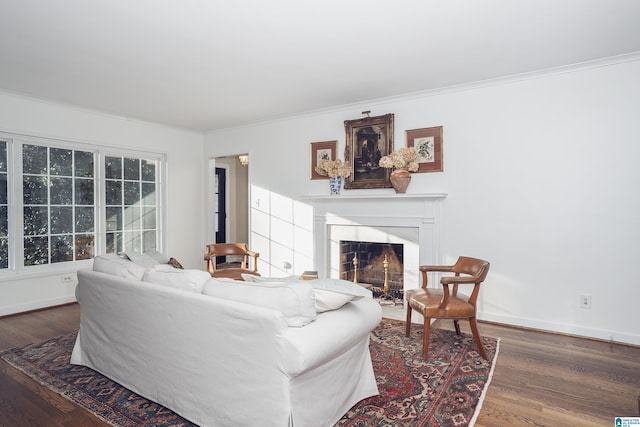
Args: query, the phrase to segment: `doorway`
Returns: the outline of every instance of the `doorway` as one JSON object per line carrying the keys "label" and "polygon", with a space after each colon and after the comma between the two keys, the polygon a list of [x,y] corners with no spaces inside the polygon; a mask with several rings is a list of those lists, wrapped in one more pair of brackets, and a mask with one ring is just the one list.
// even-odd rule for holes
{"label": "doorway", "polygon": [[215,183],[214,187],[215,201],[216,201],[214,210],[215,224],[215,243],[226,243],[226,231],[227,227],[226,223],[227,215],[226,192],[227,168],[215,167]]}
{"label": "doorway", "polygon": [[249,228],[249,188],[248,171],[249,165],[241,163],[239,155],[230,155],[211,159],[210,176],[210,197],[208,221],[209,226],[208,241],[217,243],[234,242],[248,242]]}

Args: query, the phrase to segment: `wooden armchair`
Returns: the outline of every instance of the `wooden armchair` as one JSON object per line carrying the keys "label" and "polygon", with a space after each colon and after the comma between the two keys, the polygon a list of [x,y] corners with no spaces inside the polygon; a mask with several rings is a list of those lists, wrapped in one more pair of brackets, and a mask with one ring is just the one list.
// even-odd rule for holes
{"label": "wooden armchair", "polygon": [[[214,277],[224,277],[242,280],[242,274],[251,274],[259,276],[258,269],[258,258],[260,254],[249,250],[246,243],[219,243],[207,245],[204,257],[206,264],[207,271]],[[216,257],[221,257],[224,256],[237,256],[241,259],[239,263],[233,263],[227,262],[216,265]]]}
{"label": "wooden armchair", "polygon": [[[485,280],[491,263],[480,259],[460,256],[454,266],[421,266],[420,270],[422,274],[422,289],[413,289],[406,291],[406,299],[408,304],[406,318],[406,337],[410,334],[412,310],[416,310],[424,316],[423,353],[423,358],[427,360],[431,319],[453,319],[456,331],[460,336],[459,319],[468,319],[474,339],[480,354],[484,359],[488,359],[478,330],[476,318],[476,303],[481,283]],[[428,288],[428,272],[435,272],[454,273],[454,276],[443,276],[440,281],[442,289]],[[458,284],[474,284],[470,297],[458,293]]]}

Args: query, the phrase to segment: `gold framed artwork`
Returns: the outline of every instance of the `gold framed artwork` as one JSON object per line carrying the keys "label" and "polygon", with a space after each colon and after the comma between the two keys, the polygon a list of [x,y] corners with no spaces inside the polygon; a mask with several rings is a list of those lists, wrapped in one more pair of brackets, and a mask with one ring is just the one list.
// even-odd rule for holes
{"label": "gold framed artwork", "polygon": [[344,189],[353,189],[391,188],[390,174],[391,170],[379,166],[379,160],[393,151],[394,121],[394,114],[385,115],[345,121],[346,140],[345,153],[345,163],[350,165],[352,173],[345,181]]}
{"label": "gold framed artwork", "polygon": [[314,180],[319,179],[329,179],[329,177],[321,175],[315,171],[316,166],[318,166],[320,160],[335,160],[337,153],[337,141],[326,141],[322,142],[317,142],[311,143],[310,161],[311,165],[310,179]]}
{"label": "gold framed artwork", "polygon": [[418,152],[418,160],[419,166],[418,173],[425,172],[439,172],[443,171],[443,126],[408,130],[406,132],[406,142],[408,147],[415,147]]}

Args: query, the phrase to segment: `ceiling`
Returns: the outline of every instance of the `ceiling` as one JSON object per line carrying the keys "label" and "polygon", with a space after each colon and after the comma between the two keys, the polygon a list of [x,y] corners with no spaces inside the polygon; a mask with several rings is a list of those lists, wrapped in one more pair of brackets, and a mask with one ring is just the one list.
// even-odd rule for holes
{"label": "ceiling", "polygon": [[0,0],[0,90],[204,132],[306,112],[548,69],[599,59],[640,52],[640,0],[270,0]]}

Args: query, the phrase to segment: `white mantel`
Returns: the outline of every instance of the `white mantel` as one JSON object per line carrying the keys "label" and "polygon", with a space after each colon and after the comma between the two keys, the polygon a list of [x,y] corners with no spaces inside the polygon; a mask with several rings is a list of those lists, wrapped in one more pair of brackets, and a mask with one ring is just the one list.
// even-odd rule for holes
{"label": "white mantel", "polygon": [[441,206],[447,195],[446,193],[410,194],[359,194],[351,195],[311,196],[304,198],[312,202],[314,211],[315,259],[320,276],[337,278],[339,274],[339,240],[357,240],[377,242],[402,243],[405,249],[404,263],[405,267],[405,289],[415,288],[419,286],[418,266],[426,264],[442,264],[441,233]]}

